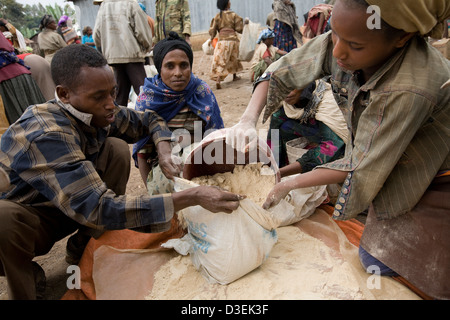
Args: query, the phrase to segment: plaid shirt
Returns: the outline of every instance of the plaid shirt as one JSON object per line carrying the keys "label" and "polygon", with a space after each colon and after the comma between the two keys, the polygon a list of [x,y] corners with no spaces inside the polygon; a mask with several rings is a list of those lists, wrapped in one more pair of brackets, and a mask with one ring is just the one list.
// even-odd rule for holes
{"label": "plaid shirt", "polygon": [[390,219],[410,211],[418,202],[433,179],[440,170],[450,169],[450,89],[440,89],[450,76],[450,62],[421,38],[417,37],[391,58],[363,85],[359,84],[358,72],[351,72],[340,69],[332,55],[331,32],[313,39],[301,48],[297,49],[270,65],[261,79],[270,78],[267,105],[263,120],[267,120],[271,114],[278,109],[281,101],[288,95],[291,90],[303,88],[316,79],[326,76],[331,76],[330,80],[335,98],[346,120],[349,131],[350,140],[346,146],[345,156],[341,159],[318,167],[323,167],[349,172],[335,207],[335,218],[344,220],[354,217],[372,204],[379,219]]}
{"label": "plaid shirt", "polygon": [[168,229],[174,213],[173,203],[170,195],[146,196],[117,196],[112,190],[108,189],[96,171],[96,163],[99,152],[107,137],[121,138],[130,144],[136,142],[144,135],[151,135],[155,144],[163,140],[171,140],[171,134],[162,118],[151,112],[142,113],[123,107],[117,107],[116,122],[105,128],[95,128],[89,125],[91,115],[80,112],[69,105],[51,101],[45,104],[30,106],[18,121],[11,125],[1,138],[0,165],[9,175],[11,186],[7,192],[0,194],[0,198],[35,207],[55,206],[69,217],[81,224],[95,229],[106,230],[145,227],[148,232],[159,232]]}

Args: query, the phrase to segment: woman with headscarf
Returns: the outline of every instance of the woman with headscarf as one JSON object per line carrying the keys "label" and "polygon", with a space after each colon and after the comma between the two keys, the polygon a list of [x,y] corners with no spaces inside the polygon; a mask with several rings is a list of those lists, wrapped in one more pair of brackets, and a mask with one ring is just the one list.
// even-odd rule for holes
{"label": "woman with headscarf", "polygon": [[18,58],[14,52],[14,48],[1,32],[0,35],[0,103],[3,107],[7,119],[10,124],[14,123],[22,114],[28,106],[35,104],[42,103],[46,101],[39,88],[31,76],[31,72],[28,67],[24,64],[24,61]]}
{"label": "woman with headscarf", "polygon": [[269,28],[262,31],[261,32],[257,42],[259,45],[254,54],[251,63],[251,80],[253,81],[259,78],[264,72],[271,63],[279,59],[283,55],[287,54],[287,52],[278,48],[273,46],[275,35],[273,31]]}
{"label": "woman with headscarf", "polygon": [[26,44],[25,39],[20,31],[16,29],[13,25],[6,20],[2,18],[0,18],[0,31],[4,34],[6,38],[12,42],[12,44],[19,54],[27,51],[27,47]]}
{"label": "woman with headscarf", "polygon": [[76,32],[72,27],[70,18],[66,15],[62,15],[64,16],[61,16],[58,22],[58,26],[57,30],[59,34],[60,34],[68,45],[75,43],[79,44],[81,42]]}
{"label": "woman with headscarf", "polygon": [[61,36],[56,32],[57,26],[56,22],[51,15],[46,14],[41,20],[39,28],[41,31],[38,36],[38,43],[39,47],[44,53],[45,59],[51,63],[51,61],[55,53],[60,49],[68,45]]}
{"label": "woman with headscarf", "polygon": [[212,42],[218,33],[218,41],[215,48],[211,72],[211,80],[216,81],[216,88],[221,89],[221,82],[226,78],[228,74],[233,74],[233,81],[241,79],[236,74],[244,68],[238,59],[239,55],[239,39],[236,33],[242,33],[244,24],[242,17],[230,10],[231,4],[229,0],[217,0],[217,6],[220,11],[212,20],[209,31]]}
{"label": "woman with headscarf", "polygon": [[305,19],[305,23],[300,29],[303,36],[303,41],[304,43],[308,40],[313,38],[328,31],[329,21],[331,14],[333,6],[329,4],[319,4],[310,9],[308,13],[304,15]]}
{"label": "woman with headscarf", "polygon": [[302,38],[299,27],[298,22],[298,18],[296,12],[295,4],[289,0],[274,0],[273,5],[275,25],[274,28],[275,35],[274,46],[279,48],[287,52],[289,52],[302,44]]}
{"label": "woman with headscarf", "polygon": [[[178,130],[182,135],[176,142],[183,147],[191,145],[194,141],[194,137],[203,138],[206,131],[224,128],[217,101],[210,87],[202,80],[198,78],[192,73],[193,53],[191,46],[175,32],[171,31],[167,38],[157,43],[153,49],[155,66],[159,74],[151,78],[146,78],[136,103],[136,110],[143,111],[150,110],[160,115],[167,123],[172,132]],[[165,180],[157,167],[158,159],[154,147],[150,142],[150,136],[135,144],[133,148],[133,157],[145,183],[149,182],[148,192],[154,194],[162,192],[167,185],[159,185],[160,179]]]}
{"label": "woman with headscarf", "polygon": [[352,219],[368,208],[368,214],[359,248],[359,256],[364,270],[379,275],[392,276],[405,284],[423,298],[450,299],[450,231],[450,88],[443,85],[450,79],[450,62],[427,42],[427,36],[438,38],[443,32],[443,23],[450,15],[450,2],[446,0],[336,0],[331,17],[332,31],[314,38],[305,45],[272,64],[256,86],[250,102],[239,123],[229,130],[227,142],[241,150],[265,105],[264,121],[279,107],[280,103],[294,89],[303,89],[314,80],[329,75],[334,96],[344,116],[348,128],[349,138],[343,158],[317,167],[311,171],[283,181],[275,186],[268,196],[264,207],[268,208],[281,200],[293,189],[338,183],[343,185],[334,209],[333,218],[339,220]]}

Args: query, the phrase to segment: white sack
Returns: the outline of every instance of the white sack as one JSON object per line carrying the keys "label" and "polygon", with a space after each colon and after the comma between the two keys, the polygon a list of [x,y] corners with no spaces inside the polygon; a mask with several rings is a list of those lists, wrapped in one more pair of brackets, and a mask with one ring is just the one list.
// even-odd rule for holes
{"label": "white sack", "polygon": [[249,23],[244,25],[242,36],[240,40],[239,51],[239,60],[244,61],[250,61],[254,54],[256,45],[259,35],[260,24],[254,23],[250,21]]}
{"label": "white sack", "polygon": [[[286,199],[269,211],[263,209],[248,198],[241,201],[239,208],[230,214],[222,213],[213,213],[199,206],[188,207],[179,212],[180,219],[187,225],[188,233],[184,238],[171,240],[162,246],[173,248],[182,255],[190,254],[193,263],[197,270],[211,283],[228,284],[240,278],[263,264],[277,240],[276,228],[296,222],[311,215],[315,210],[328,197],[324,186],[320,187],[300,189],[291,191]],[[198,185],[188,180],[176,178],[175,183],[175,191],[181,191]]]}
{"label": "white sack", "polygon": [[209,55],[213,55],[214,53],[214,47],[212,46],[211,39],[209,39],[205,41],[202,46],[202,51],[203,49],[204,54]]}

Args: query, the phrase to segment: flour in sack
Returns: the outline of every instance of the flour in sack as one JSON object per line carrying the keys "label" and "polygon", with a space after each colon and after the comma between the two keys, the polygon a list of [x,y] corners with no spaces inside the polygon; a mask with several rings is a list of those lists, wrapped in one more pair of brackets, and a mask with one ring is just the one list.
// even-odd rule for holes
{"label": "flour in sack", "polygon": [[263,163],[254,163],[246,165],[236,165],[233,172],[218,173],[212,176],[203,176],[192,179],[192,182],[202,185],[208,185],[217,186],[225,190],[238,194],[245,195],[254,202],[262,207],[262,205],[265,201],[267,196],[275,184],[275,174],[268,166],[264,166]]}

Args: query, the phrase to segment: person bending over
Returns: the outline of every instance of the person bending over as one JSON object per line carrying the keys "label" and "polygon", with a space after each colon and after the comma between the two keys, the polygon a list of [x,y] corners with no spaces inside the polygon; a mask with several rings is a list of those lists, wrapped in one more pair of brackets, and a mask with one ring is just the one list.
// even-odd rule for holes
{"label": "person bending over", "polygon": [[52,61],[51,69],[56,88],[57,99],[46,103],[32,106],[2,135],[0,147],[0,166],[9,177],[10,185],[0,195],[0,275],[6,275],[9,297],[13,299],[36,299],[36,279],[42,279],[42,270],[32,259],[49,251],[55,242],[79,230],[69,238],[68,248],[84,248],[87,242],[81,236],[90,235],[98,236],[104,230],[130,229],[148,232],[161,232],[169,229],[176,212],[188,206],[199,205],[213,212],[231,212],[238,207],[241,196],[210,187],[203,186],[176,193],[153,196],[147,195],[138,196],[124,195],[130,170],[131,157],[128,144],[135,143],[141,138],[149,135],[158,153],[159,164],[169,180],[180,173],[180,167],[172,161],[170,142],[172,134],[163,119],[151,111],[141,112],[116,105],[115,98],[117,87],[113,73],[102,55],[98,50],[83,44],[73,44],[58,51]]}
{"label": "person bending over", "polygon": [[443,30],[443,23],[450,15],[450,2],[446,0],[416,0],[413,7],[409,0],[336,0],[331,17],[331,31],[315,38],[271,65],[257,85],[247,108],[238,124],[228,131],[227,142],[239,149],[247,147],[246,139],[256,136],[255,124],[265,105],[264,121],[268,118],[292,90],[305,88],[312,81],[330,75],[334,96],[344,115],[349,131],[349,138],[343,158],[317,167],[313,170],[277,184],[269,194],[264,207],[269,207],[277,203],[293,189],[338,183],[342,184],[341,192],[335,205],[334,218],[340,220],[351,219],[368,208],[368,217],[360,244],[360,259],[364,268],[377,267],[382,275],[400,276],[407,282],[421,291],[421,296],[442,299],[450,299],[450,279],[447,274],[450,267],[450,172],[450,131],[450,89],[444,85],[450,77],[450,61],[428,44],[425,37],[441,37]]}

